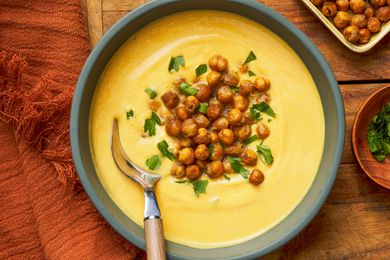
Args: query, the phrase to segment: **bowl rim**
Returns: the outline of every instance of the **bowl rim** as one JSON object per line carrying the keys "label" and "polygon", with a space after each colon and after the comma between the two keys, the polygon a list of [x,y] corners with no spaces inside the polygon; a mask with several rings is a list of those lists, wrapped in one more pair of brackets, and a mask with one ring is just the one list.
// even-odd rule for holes
{"label": "bowl rim", "polygon": [[[328,63],[319,50],[304,33],[280,14],[268,7],[255,1],[241,0],[224,0],[224,2],[232,2],[253,9],[257,12],[263,13],[278,23],[297,38],[307,51],[311,54],[315,61],[322,70],[327,81],[329,82],[331,94],[334,99],[338,125],[335,152],[332,158],[329,168],[329,173],[319,194],[312,206],[298,224],[288,231],[284,236],[264,247],[255,250],[249,253],[228,259],[250,259],[267,254],[284,245],[304,229],[318,212],[324,203],[331,189],[336,178],[340,162],[344,144],[345,126],[345,112],[342,97],[337,82],[331,69]],[[99,198],[92,184],[89,180],[84,166],[80,149],[80,141],[78,137],[78,130],[80,117],[78,109],[81,105],[82,100],[82,96],[88,76],[91,72],[92,66],[114,36],[132,21],[150,11],[161,6],[178,2],[187,1],[185,0],[153,0],[130,12],[109,29],[92,51],[85,63],[79,78],[74,95],[71,112],[70,135],[73,159],[81,182],[88,196],[96,208],[106,221],[120,234],[127,240],[140,248],[145,249],[144,239],[132,234],[128,235],[125,231],[123,226],[110,212]],[[177,259],[194,259],[191,257],[179,256],[167,251],[168,256]],[[294,209],[290,214],[296,210]],[[237,245],[246,243],[244,242]]]}
{"label": "bowl rim", "polygon": [[363,171],[369,178],[379,185],[390,190],[390,186],[386,186],[385,184],[378,181],[371,173],[364,163],[362,162],[360,154],[358,151],[357,136],[358,129],[357,126],[361,119],[364,113],[363,113],[366,108],[372,101],[374,99],[383,92],[390,91],[390,85],[388,86],[384,86],[372,93],[363,103],[356,114],[352,127],[352,131],[351,138],[353,150],[355,157]]}

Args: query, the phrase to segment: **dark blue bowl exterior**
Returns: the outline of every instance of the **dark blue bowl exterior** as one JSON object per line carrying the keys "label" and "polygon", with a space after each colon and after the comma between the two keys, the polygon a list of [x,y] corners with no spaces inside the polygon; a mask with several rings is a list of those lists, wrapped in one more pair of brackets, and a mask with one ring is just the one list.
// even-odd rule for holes
{"label": "dark blue bowl exterior", "polygon": [[92,52],[86,62],[79,78],[72,105],[70,134],[73,158],[81,181],[92,202],[101,214],[113,228],[129,241],[141,248],[145,249],[143,229],[130,220],[114,203],[102,186],[96,174],[91,157],[88,134],[89,130],[89,115],[93,94],[101,73],[112,56],[123,43],[136,31],[156,19],[180,11],[200,9],[211,9],[235,13],[246,17],[258,22],[278,35],[292,47],[304,62],[315,81],[320,94],[325,113],[326,137],[323,158],[317,175],[308,193],[294,211],[282,222],[263,235],[241,244],[222,248],[210,249],[196,249],[167,241],[168,256],[172,259],[250,259],[264,255],[282,246],[303,230],[318,212],[330,192],[337,174],[344,142],[345,118],[342,98],[333,74],[328,64],[319,51],[307,37],[291,23],[271,9],[251,0],[157,0],[149,3],[129,13],[109,30]]}

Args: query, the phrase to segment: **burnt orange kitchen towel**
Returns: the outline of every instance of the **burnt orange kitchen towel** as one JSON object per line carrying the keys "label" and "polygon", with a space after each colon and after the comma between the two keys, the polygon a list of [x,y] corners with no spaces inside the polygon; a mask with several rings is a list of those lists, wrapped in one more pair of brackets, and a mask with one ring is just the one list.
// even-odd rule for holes
{"label": "burnt orange kitchen towel", "polygon": [[79,184],[72,162],[69,141],[69,117],[72,95],[80,70],[89,52],[89,44],[79,0],[0,0],[0,259],[131,259],[144,258],[143,252],[125,241],[107,225],[94,208]]}

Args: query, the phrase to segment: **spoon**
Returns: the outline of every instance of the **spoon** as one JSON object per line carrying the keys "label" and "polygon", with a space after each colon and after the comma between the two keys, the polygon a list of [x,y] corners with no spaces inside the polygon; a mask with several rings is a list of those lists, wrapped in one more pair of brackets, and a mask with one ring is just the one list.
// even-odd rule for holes
{"label": "spoon", "polygon": [[126,155],[120,142],[118,121],[115,119],[113,124],[111,142],[112,155],[117,166],[123,173],[139,184],[144,188],[145,199],[144,220],[144,227],[147,255],[147,259],[154,260],[166,259],[165,248],[165,243],[163,231],[162,220],[160,217],[160,212],[154,191],[154,187],[161,177],[160,175],[153,174],[142,169],[135,165]]}

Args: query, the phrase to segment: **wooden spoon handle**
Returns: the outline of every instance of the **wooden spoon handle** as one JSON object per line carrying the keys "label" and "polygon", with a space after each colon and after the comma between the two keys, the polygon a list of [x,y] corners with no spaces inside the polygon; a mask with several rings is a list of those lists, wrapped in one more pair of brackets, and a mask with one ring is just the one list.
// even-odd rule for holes
{"label": "wooden spoon handle", "polygon": [[147,259],[150,260],[165,260],[166,258],[165,247],[165,243],[163,229],[162,220],[159,218],[150,218],[144,220],[145,234],[146,245],[147,253]]}

